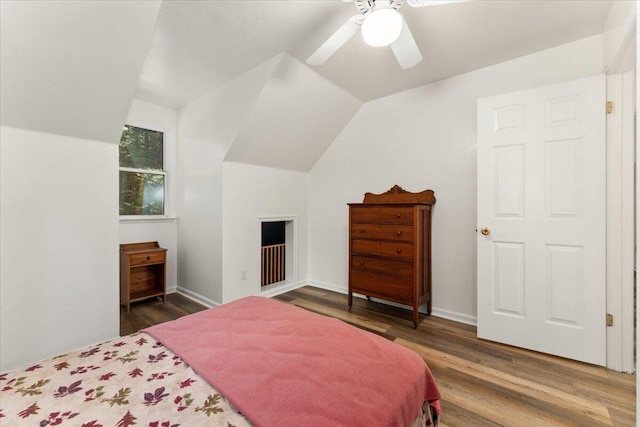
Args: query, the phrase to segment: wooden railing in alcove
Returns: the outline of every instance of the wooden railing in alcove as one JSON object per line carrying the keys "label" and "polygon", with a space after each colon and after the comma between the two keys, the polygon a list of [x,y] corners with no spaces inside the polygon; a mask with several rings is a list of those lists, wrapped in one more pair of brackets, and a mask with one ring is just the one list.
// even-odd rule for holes
{"label": "wooden railing in alcove", "polygon": [[261,264],[261,285],[264,286],[285,280],[285,243],[272,245],[262,247]]}

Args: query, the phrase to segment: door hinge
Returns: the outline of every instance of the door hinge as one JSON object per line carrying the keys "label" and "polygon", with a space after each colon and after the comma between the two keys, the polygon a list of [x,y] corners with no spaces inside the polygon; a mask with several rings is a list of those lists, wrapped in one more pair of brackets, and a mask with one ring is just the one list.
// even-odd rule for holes
{"label": "door hinge", "polygon": [[606,326],[608,327],[612,327],[614,322],[613,315],[608,313],[606,315]]}
{"label": "door hinge", "polygon": [[614,105],[613,101],[607,101],[606,104],[606,112],[607,114],[611,114],[613,111]]}

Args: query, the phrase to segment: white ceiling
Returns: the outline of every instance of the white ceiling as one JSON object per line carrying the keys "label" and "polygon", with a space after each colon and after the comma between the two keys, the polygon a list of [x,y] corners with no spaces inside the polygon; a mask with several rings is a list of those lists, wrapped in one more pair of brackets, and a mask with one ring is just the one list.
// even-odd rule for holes
{"label": "white ceiling", "polygon": [[120,140],[123,124],[127,116],[153,32],[160,4],[152,2],[98,2],[14,1],[0,0],[0,123],[4,125],[86,139],[116,143]]}
{"label": "white ceiling", "polygon": [[[410,70],[401,70],[389,48],[373,48],[366,45],[358,34],[322,66],[314,68],[319,74],[364,102],[600,33],[613,0],[474,0],[468,2],[420,8],[403,6],[400,10],[408,23],[425,60]],[[252,69],[282,52],[288,53],[302,62],[351,16],[359,13],[353,4],[337,0],[278,0],[185,1],[164,1],[161,6],[151,46],[140,76],[136,98],[169,107],[176,108]]]}
{"label": "white ceiling", "polygon": [[226,155],[224,160],[254,164],[290,170],[309,171],[355,114],[361,106],[361,102],[351,95],[321,77],[299,61],[286,54],[281,54],[273,59],[275,66],[261,89]]}

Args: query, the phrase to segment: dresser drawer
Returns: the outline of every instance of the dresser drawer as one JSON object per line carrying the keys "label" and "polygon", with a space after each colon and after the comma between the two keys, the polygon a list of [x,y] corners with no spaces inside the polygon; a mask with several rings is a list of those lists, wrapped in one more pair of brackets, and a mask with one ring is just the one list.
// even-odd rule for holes
{"label": "dresser drawer", "polygon": [[393,224],[400,224],[413,225],[414,208],[410,207],[392,206],[351,206],[351,221],[357,223]]}
{"label": "dresser drawer", "polygon": [[354,238],[377,239],[400,241],[407,241],[412,242],[414,237],[413,232],[413,227],[404,225],[382,225],[361,223],[363,224],[351,224],[351,237]]}
{"label": "dresser drawer", "polygon": [[149,252],[134,254],[130,254],[130,266],[135,266],[166,262],[165,261],[165,251],[155,251],[153,252]]}
{"label": "dresser drawer", "polygon": [[353,255],[351,259],[351,268],[357,270],[364,270],[398,277],[409,280],[413,278],[413,271],[414,263],[410,261],[404,261],[376,258]]}
{"label": "dresser drawer", "polygon": [[386,297],[399,302],[406,301],[411,301],[413,296],[413,281],[371,272],[353,270],[350,273],[350,280],[351,290],[357,293],[361,293],[368,296],[373,296]]}
{"label": "dresser drawer", "polygon": [[414,247],[413,243],[395,242],[380,241],[359,239],[353,239],[351,249],[354,254],[362,254],[392,258],[412,261],[414,257]]}

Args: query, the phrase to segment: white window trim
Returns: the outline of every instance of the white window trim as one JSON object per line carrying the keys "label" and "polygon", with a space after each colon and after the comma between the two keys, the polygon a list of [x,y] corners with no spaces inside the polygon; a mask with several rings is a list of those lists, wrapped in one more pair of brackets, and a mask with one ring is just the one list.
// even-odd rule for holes
{"label": "white window trim", "polygon": [[165,170],[143,169],[124,167],[119,167],[119,171],[130,172],[137,173],[152,174],[167,176],[167,171]]}
{"label": "white window trim", "polygon": [[142,222],[165,221],[174,221],[173,210],[173,203],[175,192],[173,185],[175,180],[172,176],[175,172],[175,164],[173,132],[169,129],[135,121],[127,120],[125,125],[136,127],[152,131],[163,133],[163,170],[161,171],[142,169],[119,167],[118,171],[134,172],[158,174],[165,176],[164,214],[165,215],[119,215],[120,222]]}
{"label": "white window trim", "polygon": [[121,223],[136,222],[152,222],[163,221],[172,222],[176,220],[176,217],[164,215],[120,215],[119,220]]}

